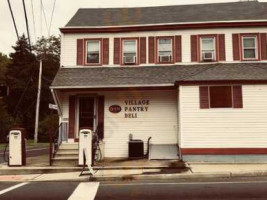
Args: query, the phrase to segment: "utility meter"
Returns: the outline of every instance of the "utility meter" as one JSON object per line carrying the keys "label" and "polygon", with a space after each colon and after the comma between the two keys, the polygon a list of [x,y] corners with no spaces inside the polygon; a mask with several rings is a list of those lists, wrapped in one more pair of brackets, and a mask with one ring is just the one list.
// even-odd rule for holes
{"label": "utility meter", "polygon": [[11,166],[21,166],[26,165],[26,150],[24,129],[14,129],[9,132],[9,154],[8,165]]}
{"label": "utility meter", "polygon": [[91,166],[92,164],[92,134],[93,134],[92,130],[88,129],[81,129],[79,135],[79,165],[83,165],[84,164],[84,156],[86,160],[86,163],[85,163],[87,166]]}

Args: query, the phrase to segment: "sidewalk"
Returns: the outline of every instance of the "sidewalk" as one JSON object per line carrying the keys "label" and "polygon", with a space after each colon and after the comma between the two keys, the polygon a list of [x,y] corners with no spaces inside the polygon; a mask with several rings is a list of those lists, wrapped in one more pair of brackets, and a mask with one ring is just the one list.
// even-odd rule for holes
{"label": "sidewalk", "polygon": [[186,179],[209,178],[222,178],[245,177],[254,177],[267,176],[267,164],[188,164],[189,170],[182,170],[178,171],[174,169],[123,169],[125,170],[117,169],[101,170],[95,171],[94,176],[89,176],[87,170],[81,177],[79,172],[51,173],[32,174],[26,175],[0,175],[0,181],[63,181],[109,181],[136,180],[149,180],[172,179]]}

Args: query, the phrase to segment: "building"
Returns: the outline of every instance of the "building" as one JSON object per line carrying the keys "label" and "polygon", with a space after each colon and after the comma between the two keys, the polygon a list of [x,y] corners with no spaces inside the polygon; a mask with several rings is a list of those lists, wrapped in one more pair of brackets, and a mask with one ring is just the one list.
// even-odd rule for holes
{"label": "building", "polygon": [[128,157],[128,145],[129,137],[145,141],[145,152],[147,148],[146,141],[151,137],[151,145],[172,145],[176,146],[181,158],[186,161],[245,162],[263,162],[267,160],[267,3],[252,2],[229,3],[131,8],[121,8],[79,9],[65,27],[61,28],[61,66],[51,86],[51,90],[58,108],[60,121],[65,127],[69,143],[78,142],[80,127],[90,127],[98,132],[99,136],[104,142],[104,157]]}

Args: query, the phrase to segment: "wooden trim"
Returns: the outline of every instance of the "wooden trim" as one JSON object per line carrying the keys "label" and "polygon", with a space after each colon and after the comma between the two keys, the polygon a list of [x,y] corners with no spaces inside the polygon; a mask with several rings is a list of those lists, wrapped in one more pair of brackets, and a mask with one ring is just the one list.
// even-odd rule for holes
{"label": "wooden trim", "polygon": [[103,47],[103,63],[104,65],[108,65],[109,63],[109,38],[103,38],[103,43],[102,41]]}
{"label": "wooden trim", "polygon": [[148,54],[149,63],[155,63],[155,37],[151,36],[147,39],[149,40],[148,43],[148,52],[149,56]]}
{"label": "wooden trim", "polygon": [[115,65],[119,65],[120,64],[121,56],[121,38],[114,38],[114,42],[113,57],[113,62]]}
{"label": "wooden trim", "polygon": [[235,61],[239,61],[241,59],[240,56],[241,49],[240,48],[241,44],[240,46],[240,35],[238,34],[232,34],[232,40],[233,60]]}
{"label": "wooden trim", "polygon": [[[84,66],[102,66],[103,64],[103,38],[85,38],[84,41],[84,54],[83,52],[84,58]],[[100,57],[99,59],[100,63],[87,63],[87,41],[99,41],[100,43]]]}
{"label": "wooden trim", "polygon": [[218,58],[218,60],[221,61],[225,61],[226,59],[226,55],[225,40],[225,34],[218,34],[217,39],[218,37],[218,55],[219,53]]}
{"label": "wooden trim", "polygon": [[267,154],[267,148],[181,148],[181,151],[183,155],[238,155],[255,154]]}
{"label": "wooden trim", "polygon": [[[158,64],[174,64],[175,62],[175,57],[174,57],[176,54],[175,49],[174,45],[175,46],[174,36],[156,36],[155,39],[156,37],[155,44],[155,63]],[[159,62],[158,57],[158,40],[160,39],[171,39],[172,41],[172,58],[171,62]]]}
{"label": "wooden trim", "polygon": [[244,85],[249,84],[267,84],[267,79],[265,80],[224,80],[220,81],[216,80],[204,81],[178,81],[177,80],[176,85],[182,85],[186,86],[195,85],[215,85],[228,84],[235,85],[240,84]]}
{"label": "wooden trim", "polygon": [[175,42],[175,52],[176,50],[175,57],[175,62],[182,62],[182,36],[180,35],[176,35],[174,39],[175,40],[174,44]]}
{"label": "wooden trim", "polygon": [[147,46],[146,39],[148,38],[144,37],[140,37],[139,43],[140,41],[139,50],[140,56],[139,54],[140,60],[139,58],[140,64],[146,64],[147,51],[147,47],[145,46]]}
{"label": "wooden trim", "polygon": [[[125,66],[139,65],[140,63],[140,44],[139,37],[132,37],[126,38],[128,37],[122,37],[124,38],[120,38],[120,50],[121,48],[120,55],[120,65]],[[136,54],[137,60],[136,58],[136,63],[132,64],[124,64],[123,61],[123,41],[125,40],[136,40],[136,46],[137,44],[136,49],[137,49]]]}
{"label": "wooden trim", "polygon": [[84,40],[82,39],[77,39],[77,43],[76,46],[77,44],[76,49],[77,47],[76,56],[76,64],[79,65],[84,65]]}
{"label": "wooden trim", "polygon": [[209,86],[200,86],[199,89],[199,95],[200,109],[208,109],[210,106],[209,91]]}
{"label": "wooden trim", "polygon": [[260,37],[261,43],[260,41],[261,47],[261,59],[263,60],[267,60],[267,33],[260,33]]}
{"label": "wooden trim", "polygon": [[136,26],[114,27],[107,27],[99,28],[95,27],[91,28],[74,28],[68,27],[60,28],[61,33],[112,33],[125,32],[129,32],[136,31],[134,32],[143,31],[150,31],[171,30],[192,29],[200,29],[221,28],[231,28],[236,27],[234,28],[245,27],[265,27],[267,26],[267,22],[266,21],[260,22],[217,22],[199,23],[185,24],[187,23],[180,24],[162,25],[158,25]]}
{"label": "wooden trim", "polygon": [[233,108],[243,108],[243,99],[242,86],[240,85],[235,85],[233,86],[232,87],[232,96],[233,104]]}

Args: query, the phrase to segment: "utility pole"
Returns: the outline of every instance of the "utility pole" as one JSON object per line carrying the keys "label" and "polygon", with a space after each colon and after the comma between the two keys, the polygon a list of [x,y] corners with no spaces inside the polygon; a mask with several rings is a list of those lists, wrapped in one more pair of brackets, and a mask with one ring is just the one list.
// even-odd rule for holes
{"label": "utility pole", "polygon": [[39,74],[38,87],[37,97],[36,110],[35,126],[34,139],[34,143],[37,143],[38,141],[38,134],[39,118],[39,113],[40,101],[41,91],[41,87],[42,81],[41,83],[42,77],[42,58],[40,58]]}

